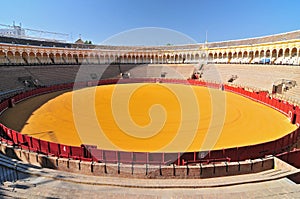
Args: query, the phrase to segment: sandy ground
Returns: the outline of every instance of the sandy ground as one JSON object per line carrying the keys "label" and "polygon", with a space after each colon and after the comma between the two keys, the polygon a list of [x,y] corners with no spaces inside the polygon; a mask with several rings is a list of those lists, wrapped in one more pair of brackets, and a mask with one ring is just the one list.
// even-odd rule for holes
{"label": "sandy ground", "polygon": [[235,94],[202,87],[171,84],[129,84],[125,85],[112,85],[95,87],[64,93],[46,102],[32,113],[26,122],[21,132],[45,140],[71,145],[91,144],[103,149],[138,151],[192,151],[218,149],[256,144],[276,139],[285,135],[296,129],[284,115],[273,109]]}

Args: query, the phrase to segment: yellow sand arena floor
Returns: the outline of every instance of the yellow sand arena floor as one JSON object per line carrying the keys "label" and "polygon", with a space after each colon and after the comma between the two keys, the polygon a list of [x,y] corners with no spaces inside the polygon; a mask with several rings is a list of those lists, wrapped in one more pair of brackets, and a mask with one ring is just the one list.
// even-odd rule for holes
{"label": "yellow sand arena floor", "polygon": [[286,116],[273,109],[238,95],[231,93],[203,87],[172,84],[141,84],[112,85],[93,87],[65,93],[49,101],[34,112],[20,133],[31,135],[44,140],[76,146],[83,144],[95,145],[99,148],[113,150],[144,151],[187,151],[212,150],[256,144],[277,139],[295,130],[296,126],[291,124]]}

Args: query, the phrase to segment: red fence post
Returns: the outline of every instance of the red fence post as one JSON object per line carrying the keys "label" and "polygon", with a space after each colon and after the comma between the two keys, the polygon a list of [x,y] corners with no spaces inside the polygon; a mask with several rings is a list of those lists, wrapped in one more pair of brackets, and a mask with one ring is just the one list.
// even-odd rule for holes
{"label": "red fence post", "polygon": [[181,157],[180,152],[178,152],[177,161],[177,165],[180,165],[180,155]]}
{"label": "red fence post", "polygon": [[146,155],[146,164],[150,163],[149,162],[149,152],[147,152]]}

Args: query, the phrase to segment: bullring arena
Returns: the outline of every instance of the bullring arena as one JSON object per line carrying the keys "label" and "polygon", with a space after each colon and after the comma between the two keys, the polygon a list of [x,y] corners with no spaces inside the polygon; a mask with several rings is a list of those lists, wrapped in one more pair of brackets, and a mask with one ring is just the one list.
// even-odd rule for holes
{"label": "bullring arena", "polygon": [[[80,146],[83,144],[95,145],[99,148],[110,150],[122,149],[126,151],[145,152],[161,151],[164,146],[177,134],[184,134],[180,138],[181,141],[163,150],[163,152],[171,152],[184,151],[189,152],[205,150],[215,150],[227,148],[247,146],[278,139],[297,129],[297,127],[292,125],[286,116],[273,109],[230,93],[225,93],[226,103],[226,115],[220,114],[216,116],[212,117],[212,108],[221,106],[219,104],[210,104],[210,92],[202,87],[192,87],[194,94],[195,92],[197,104],[189,103],[187,109],[199,110],[200,117],[193,115],[193,111],[188,111],[189,117],[193,119],[188,120],[185,125],[188,127],[197,126],[195,134],[190,128],[178,130],[181,118],[180,114],[182,107],[178,106],[178,102],[169,90],[177,90],[176,96],[181,95],[177,92],[182,92],[182,95],[188,93],[186,86],[174,84],[129,84],[127,85],[100,86],[96,88],[91,88],[79,90],[81,99],[78,103],[79,109],[86,109],[87,104],[83,102],[95,91],[95,109],[98,122],[102,129],[102,132],[96,132],[89,124],[84,132],[90,132],[78,135],[73,117],[74,113],[72,110],[72,98],[79,94],[69,92],[54,99],[45,104],[35,112],[31,116],[22,130],[21,133],[52,142],[58,142],[65,145]],[[111,105],[113,93],[118,92],[114,97],[125,101],[129,91],[139,88],[131,98],[128,106],[123,102],[114,102],[115,106],[132,107],[131,116],[141,126],[146,126],[151,118],[159,120],[157,121],[151,121],[152,125],[140,132],[138,128],[130,127],[130,122],[126,121],[125,126],[128,133],[135,132],[135,136],[130,136],[125,134],[116,123],[115,117],[113,113],[114,105]],[[212,122],[211,119],[222,121],[222,117],[225,117],[223,127],[218,140],[211,148],[203,148],[203,142],[208,133],[209,126]],[[156,132],[160,125],[159,121],[164,121],[164,115],[160,112],[152,114],[150,119],[147,111],[152,104],[157,104],[162,105],[165,109],[167,120],[158,132]],[[91,120],[89,114],[85,117],[80,117],[83,123],[87,122]],[[120,114],[115,109],[115,115],[119,114],[124,118],[126,114],[122,110]],[[36,132],[48,132],[51,131],[51,135],[44,133],[35,135]],[[103,142],[107,136],[111,144]],[[240,129],[245,129],[243,134],[240,133]],[[256,135],[255,133],[259,134],[264,131],[264,135]],[[187,148],[186,143],[192,143]],[[101,134],[98,138],[94,135]],[[145,137],[149,139],[139,139]],[[213,125],[211,128],[216,129]],[[55,136],[55,140],[51,139]]]}
{"label": "bullring arena", "polygon": [[[0,95],[1,149],[1,180],[3,184],[13,182],[18,185],[27,186],[29,191],[18,189],[14,196],[28,194],[33,197],[36,192],[35,186],[49,191],[57,189],[63,182],[66,190],[70,190],[72,186],[86,195],[89,189],[103,191],[103,187],[120,188],[121,192],[115,192],[108,196],[130,196],[132,190],[145,195],[164,189],[182,189],[192,192],[196,189],[204,193],[204,188],[211,191],[228,193],[229,188],[240,186],[245,197],[254,193],[245,191],[255,184],[273,187],[271,192],[281,186],[288,187],[290,182],[296,183],[296,189],[290,188],[295,196],[299,194],[300,168],[299,130],[300,118],[300,90],[298,85],[300,81],[300,30],[269,36],[231,41],[175,46],[108,46],[33,40],[0,36],[0,67],[1,91]],[[46,179],[53,181],[50,186],[33,182]],[[4,190],[3,194],[13,194]],[[26,183],[26,177],[32,180]]]}

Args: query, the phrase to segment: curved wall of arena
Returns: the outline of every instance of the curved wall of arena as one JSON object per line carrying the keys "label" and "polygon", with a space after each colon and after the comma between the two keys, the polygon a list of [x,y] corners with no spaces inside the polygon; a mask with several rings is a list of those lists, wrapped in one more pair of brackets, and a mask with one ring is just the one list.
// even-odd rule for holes
{"label": "curved wall of arena", "polygon": [[47,43],[46,45],[44,41],[28,41],[24,39],[0,38],[0,65],[30,65],[63,64],[107,64],[115,62],[126,64],[130,64],[151,63],[155,64],[176,63],[199,63],[200,60],[212,63],[222,63],[277,64],[300,65],[300,31],[290,32],[262,37],[243,39],[239,40],[198,44],[174,46],[114,46],[92,45],[84,45],[65,43]]}

